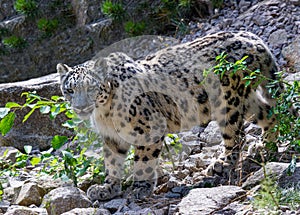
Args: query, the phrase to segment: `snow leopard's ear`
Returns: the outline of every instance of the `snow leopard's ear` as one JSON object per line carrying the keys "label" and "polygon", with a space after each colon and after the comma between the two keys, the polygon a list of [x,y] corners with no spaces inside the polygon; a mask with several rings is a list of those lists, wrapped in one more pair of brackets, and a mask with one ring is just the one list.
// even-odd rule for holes
{"label": "snow leopard's ear", "polygon": [[60,64],[57,64],[56,68],[58,73],[59,73],[61,78],[63,78],[65,76],[67,72],[71,70],[71,68],[65,64],[58,63]]}
{"label": "snow leopard's ear", "polygon": [[108,72],[108,68],[107,61],[105,58],[101,57],[98,58],[93,60],[93,69],[90,71],[93,71],[94,76],[98,78],[100,80],[104,80]]}
{"label": "snow leopard's ear", "polygon": [[87,66],[85,67],[89,70],[93,70],[95,66],[96,62],[94,60],[91,60],[87,61],[82,65]]}

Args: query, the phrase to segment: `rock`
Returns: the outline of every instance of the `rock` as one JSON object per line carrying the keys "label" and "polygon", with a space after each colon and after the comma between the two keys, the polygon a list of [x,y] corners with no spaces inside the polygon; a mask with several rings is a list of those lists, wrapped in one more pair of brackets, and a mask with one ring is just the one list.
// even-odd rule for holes
{"label": "rock", "polygon": [[107,210],[105,209],[93,208],[77,208],[73,209],[67,212],[60,214],[63,215],[108,215],[112,214]]}
{"label": "rock", "polygon": [[246,11],[251,5],[251,1],[243,0],[241,0],[239,3],[239,7],[242,12]]}
{"label": "rock", "polygon": [[[69,136],[73,133],[60,125],[67,119],[61,115],[52,120],[51,120],[48,115],[42,115],[37,109],[24,124],[22,123],[23,117],[29,112],[30,108],[25,108],[16,112],[16,117],[14,125],[10,132],[4,137],[0,135],[0,146],[12,146],[20,150],[23,150],[24,145],[32,145],[36,149],[42,150],[47,149],[51,146],[51,141],[54,135],[64,135]],[[5,105],[8,102],[16,102],[20,104],[25,104],[25,99],[20,97],[23,92],[31,92],[35,91],[40,97],[49,98],[54,95],[61,95],[58,78],[58,73],[22,82],[4,84],[0,84],[0,107]]]}
{"label": "rock", "polygon": [[[13,14],[6,12],[9,19],[1,21],[2,9],[10,9],[3,7],[2,0],[0,4],[0,29],[8,29],[11,34],[20,36],[27,41],[26,47],[20,50],[16,49],[7,49],[0,43],[0,83],[13,82],[34,78],[53,73],[57,64],[62,62],[71,65],[76,65],[91,59],[96,53],[112,43],[119,41],[126,36],[121,23],[114,23],[110,18],[105,18],[100,9],[101,4],[96,0],[75,0],[54,2],[50,0],[45,0],[39,4],[39,16],[44,17],[56,17],[60,22],[56,31],[49,37],[43,37],[41,32],[36,25],[37,20],[28,20],[24,15],[12,16]],[[137,0],[128,9],[135,10],[133,6],[139,4]],[[135,46],[146,52],[147,50],[140,46]],[[2,40],[2,35],[0,35],[0,41]],[[8,3],[10,8],[13,5]]]}
{"label": "rock", "polygon": [[166,198],[180,198],[183,196],[179,193],[169,192],[168,191],[165,195]]}
{"label": "rock", "polygon": [[272,33],[271,33],[268,40],[270,45],[272,45],[274,47],[278,47],[286,43],[287,41],[287,32],[283,29],[281,29],[276,31]]}
{"label": "rock", "polygon": [[201,141],[206,142],[207,145],[205,146],[212,146],[217,145],[221,143],[223,139],[218,125],[216,121],[213,121],[208,124],[209,125],[205,128],[204,132],[201,133],[200,136]]}
{"label": "rock", "polygon": [[264,26],[268,24],[270,19],[273,17],[267,17],[263,15],[256,15],[258,16],[254,16],[252,21],[257,25],[260,26]]}
{"label": "rock", "polygon": [[2,211],[3,213],[7,211],[10,206],[10,202],[6,200],[3,200],[3,198],[0,202],[0,215]]}
{"label": "rock", "polygon": [[[9,161],[13,163],[16,161],[16,156],[19,151],[19,150],[13,147],[9,147],[11,146],[7,147],[0,147],[0,157],[3,156],[4,156],[3,159],[4,160],[9,162]],[[3,155],[5,154],[5,156]]]}
{"label": "rock", "polygon": [[0,14],[0,21],[2,21],[8,18],[8,17],[15,16],[17,13],[14,8],[14,2],[10,0],[1,0],[0,3],[0,9],[1,7]]}
{"label": "rock", "polygon": [[16,198],[15,203],[15,204],[23,206],[29,206],[33,204],[34,205],[38,206],[41,204],[43,196],[44,196],[45,192],[43,189],[36,184],[34,183],[25,183],[21,188]]}
{"label": "rock", "polygon": [[300,81],[300,72],[296,72],[298,73],[289,74],[285,79],[286,81],[291,82],[296,81]]}
{"label": "rock", "polygon": [[42,208],[32,208],[21,206],[14,205],[10,207],[9,207],[7,211],[4,215],[48,215],[46,209]]}
{"label": "rock", "polygon": [[300,60],[299,62],[300,56],[300,36],[296,36],[298,37],[295,37],[293,42],[289,45],[284,48],[283,47],[282,54],[283,56],[287,62],[289,69],[289,70],[294,71],[292,70],[300,72]]}
{"label": "rock", "polygon": [[290,2],[296,6],[300,6],[300,0],[289,0]]}
{"label": "rock", "polygon": [[[39,32],[37,27],[29,22],[22,16],[18,16],[0,23],[0,27],[4,28],[8,28],[10,32],[17,33],[17,35],[27,39],[28,44],[22,51],[8,51],[4,54],[0,55],[0,74],[1,78],[0,83],[20,81],[38,77],[53,73],[55,70],[57,63],[62,62],[72,65],[80,63],[92,58],[97,51],[115,41],[117,41],[125,35],[120,32],[118,34],[114,33],[114,27],[110,19],[102,19],[90,24],[91,23],[75,27],[74,23],[72,28],[59,29],[59,31],[56,35],[43,40],[38,36]],[[71,25],[71,21],[67,24]],[[73,19],[75,16],[71,15]]]}
{"label": "rock", "polygon": [[[288,169],[289,165],[288,163],[270,162],[271,163],[267,163],[265,167],[267,175],[277,181],[279,186],[283,188],[292,186],[296,186],[299,182],[300,178],[300,163],[297,163],[296,167],[295,172],[290,175],[288,175]],[[244,189],[248,189],[252,188],[257,185],[265,178],[263,168],[260,169],[260,170],[256,172],[252,175],[244,182],[242,186]]]}
{"label": "rock", "polygon": [[[172,193],[174,194],[178,194],[179,196],[179,198],[181,198],[185,196],[189,193],[190,189],[189,187],[185,186],[178,186],[180,187],[175,187],[171,189]],[[175,197],[170,197],[173,198]]]}
{"label": "rock", "polygon": [[75,208],[87,208],[91,206],[92,202],[89,200],[84,192],[75,187],[60,187],[51,191],[47,194],[44,197],[41,207],[46,208],[49,215],[58,215],[71,210]]}
{"label": "rock", "polygon": [[242,215],[251,214],[251,207],[248,206],[250,205],[246,205],[242,203],[238,202],[232,202],[224,208],[219,210],[214,213],[214,215]]}
{"label": "rock", "polygon": [[54,179],[51,175],[44,174],[46,175],[42,175],[37,179],[31,179],[30,182],[34,182],[35,183],[44,190],[45,190],[46,193],[49,193],[50,191],[59,187],[63,187],[72,186],[72,184],[73,184],[71,180],[66,181],[60,178],[58,178]]}
{"label": "rock", "polygon": [[177,215],[187,215],[194,214],[201,215],[212,214],[228,205],[235,199],[242,196],[246,193],[242,188],[234,186],[219,186],[221,187],[207,188],[198,188],[191,190],[187,196],[183,198],[181,202],[177,205]]}
{"label": "rock", "polygon": [[130,215],[146,215],[150,214],[161,215],[165,215],[167,211],[166,211],[163,209],[157,209],[146,208],[136,211],[132,211],[134,210],[127,211],[124,213],[116,213],[113,215],[125,215],[123,214]]}
{"label": "rock", "polygon": [[114,199],[104,204],[104,208],[108,210],[112,213],[114,213],[121,209],[122,209],[122,208],[126,203],[126,199]]}

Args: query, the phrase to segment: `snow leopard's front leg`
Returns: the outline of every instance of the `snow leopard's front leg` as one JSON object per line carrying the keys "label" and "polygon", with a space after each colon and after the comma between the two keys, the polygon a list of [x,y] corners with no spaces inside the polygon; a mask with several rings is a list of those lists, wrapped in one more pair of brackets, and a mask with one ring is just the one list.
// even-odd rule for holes
{"label": "snow leopard's front leg", "polygon": [[143,199],[151,195],[156,184],[157,180],[157,172],[158,160],[162,147],[162,143],[160,140],[159,142],[151,145],[139,146],[135,146],[134,169],[133,197],[137,199]]}
{"label": "snow leopard's front leg", "polygon": [[99,185],[97,184],[93,185],[87,190],[87,194],[90,199],[94,201],[99,200],[101,201],[111,199],[121,194],[121,181],[123,173],[123,167],[127,152],[129,148],[129,144],[123,143],[118,143],[106,137],[103,144],[104,160],[106,177],[103,185]]}

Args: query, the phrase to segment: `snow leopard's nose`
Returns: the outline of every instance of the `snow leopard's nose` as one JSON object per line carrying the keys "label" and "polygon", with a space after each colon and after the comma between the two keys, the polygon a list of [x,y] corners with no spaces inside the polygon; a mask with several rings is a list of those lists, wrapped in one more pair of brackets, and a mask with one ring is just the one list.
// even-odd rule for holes
{"label": "snow leopard's nose", "polygon": [[89,118],[91,115],[95,107],[94,105],[91,105],[87,107],[82,107],[80,108],[76,107],[72,107],[75,112],[78,116],[80,118],[84,120],[86,119],[90,119]]}
{"label": "snow leopard's nose", "polygon": [[72,107],[75,112],[79,114],[82,113],[91,113],[94,109],[94,105],[91,105],[87,107]]}

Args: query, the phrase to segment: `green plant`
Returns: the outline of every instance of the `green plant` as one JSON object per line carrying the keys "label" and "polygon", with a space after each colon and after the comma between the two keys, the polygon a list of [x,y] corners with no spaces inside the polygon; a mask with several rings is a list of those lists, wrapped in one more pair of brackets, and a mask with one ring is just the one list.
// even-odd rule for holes
{"label": "green plant", "polygon": [[18,12],[26,16],[31,18],[36,16],[38,11],[38,7],[36,2],[33,0],[16,0],[14,6],[17,12]]}
{"label": "green plant", "polygon": [[[277,152],[279,144],[288,144],[289,147],[295,149],[300,153],[300,119],[299,115],[300,111],[300,85],[299,81],[288,82],[283,79],[283,72],[278,72],[276,80],[274,80],[264,76],[259,70],[252,71],[248,69],[246,60],[249,56],[244,56],[242,59],[235,62],[228,62],[226,53],[222,53],[216,57],[216,66],[204,71],[203,74],[204,78],[203,82],[205,82],[207,76],[211,73],[217,74],[221,80],[225,74],[229,74],[232,77],[238,71],[243,71],[243,80],[245,80],[245,87],[250,87],[255,90],[263,81],[267,81],[268,83],[266,87],[272,97],[276,100],[276,104],[269,112],[269,116],[276,115],[277,123],[271,132],[276,132],[278,135],[276,142],[267,142],[266,146],[271,156],[273,152]],[[278,93],[281,88],[286,89]],[[268,157],[272,159],[272,156]]]}
{"label": "green plant", "polygon": [[[271,94],[277,101],[277,105],[270,111],[270,115],[275,114],[278,122],[275,127],[273,132],[279,133],[277,140],[279,144],[284,143],[289,143],[289,146],[300,152],[300,108],[300,81],[294,81],[290,83],[283,80],[283,74],[284,73],[280,72],[276,75],[280,78],[279,79],[271,82],[268,86],[269,90]],[[285,90],[280,94],[278,94],[278,89],[273,86],[278,85],[278,83],[283,83]]]}
{"label": "green plant", "polygon": [[86,147],[80,151],[80,152],[79,156],[75,156],[73,152],[70,150],[63,150],[62,153],[63,168],[61,168],[58,172],[56,168],[56,174],[53,176],[56,178],[62,178],[63,180],[67,180],[71,179],[76,187],[77,185],[78,187],[78,178],[84,175],[87,171],[91,164],[91,159],[89,159],[84,156],[84,152],[86,151]]}
{"label": "green plant", "polygon": [[[33,166],[42,165],[41,172],[51,174],[56,178],[59,177],[65,180],[71,179],[76,187],[78,184],[78,179],[89,170],[94,178],[95,177],[100,175],[104,181],[103,165],[99,162],[104,160],[91,157],[87,158],[84,154],[87,149],[86,147],[81,149],[81,145],[89,145],[98,140],[98,135],[90,130],[90,124],[77,118],[67,102],[61,96],[53,96],[49,99],[41,97],[34,92],[25,92],[20,95],[26,97],[26,101],[23,105],[13,102],[8,102],[4,107],[0,108],[0,133],[4,136],[9,132],[13,125],[16,115],[16,111],[26,108],[29,108],[29,112],[24,116],[23,121],[24,123],[37,109],[43,114],[49,114],[50,118],[53,119],[60,114],[64,114],[68,119],[62,125],[73,130],[77,133],[71,138],[64,136],[55,135],[51,142],[51,148],[47,151],[41,153],[41,156],[36,156],[30,155],[32,148],[31,146],[25,146],[24,148],[25,154],[19,152],[16,157],[16,162],[13,164],[0,159],[0,169],[6,168],[10,173],[15,172],[22,168],[26,167],[29,163]],[[67,141],[78,144],[77,153],[69,149],[63,150],[61,151],[62,155],[61,157],[51,154],[55,150],[59,150]]]}
{"label": "green plant", "polygon": [[171,160],[172,168],[173,166],[173,172],[175,169],[175,161],[172,155],[173,154],[177,155],[181,152],[182,148],[182,144],[179,142],[180,138],[175,134],[167,134],[168,141],[164,141],[164,145],[167,153],[168,158]]}
{"label": "green plant", "polygon": [[64,101],[63,97],[57,96],[52,96],[50,100],[39,96],[34,92],[25,92],[20,95],[26,97],[26,101],[23,105],[13,102],[8,102],[4,107],[0,108],[0,119],[1,117],[0,126],[0,131],[3,136],[5,136],[13,126],[16,114],[15,115],[15,111],[26,108],[31,110],[24,116],[23,121],[24,122],[31,116],[34,111],[39,109],[42,114],[50,114],[50,118],[53,119],[60,113],[65,113],[66,117],[70,118],[74,118],[74,113],[70,108],[68,103]]}
{"label": "green plant", "polygon": [[181,19],[183,19],[183,18],[191,16],[193,8],[194,6],[195,8],[195,1],[193,0],[179,0],[178,4],[176,8]]}
{"label": "green plant", "polygon": [[216,73],[214,74],[220,75],[219,76],[222,81],[224,74],[229,72],[231,77],[239,71],[244,71],[244,76],[243,80],[246,80],[245,85],[245,87],[251,86],[252,88],[256,89],[258,85],[262,83],[263,81],[267,79],[267,78],[262,75],[261,74],[259,69],[252,71],[247,68],[247,64],[246,60],[249,56],[245,56],[241,59],[234,62],[231,62],[227,60],[227,54],[223,51],[221,54],[216,57],[216,62],[217,64],[212,68],[204,71],[203,73],[204,77],[208,77],[206,76],[211,72]]}
{"label": "green plant", "polygon": [[189,27],[188,26],[183,19],[179,20],[173,20],[171,21],[172,23],[176,28],[176,30],[175,35],[178,36],[182,36],[186,35],[189,31]]}
{"label": "green plant", "polygon": [[20,153],[22,152],[18,151],[15,157],[16,161],[11,161],[10,159],[6,159],[6,156],[8,152],[8,150],[6,150],[2,156],[0,158],[0,179],[4,176],[13,176],[18,175],[19,171],[29,165],[33,167],[40,164],[41,160],[41,157],[31,155],[32,147],[33,146],[25,145],[24,148],[25,153]]}
{"label": "green plant", "polygon": [[221,8],[223,6],[224,2],[224,0],[211,0],[212,4],[214,8]]}
{"label": "green plant", "polygon": [[26,40],[20,37],[14,35],[3,39],[2,42],[4,45],[12,49],[21,49],[26,47],[27,45],[27,44]]}
{"label": "green plant", "polygon": [[144,32],[145,28],[146,27],[145,22],[137,22],[129,21],[125,23],[124,26],[126,33],[130,36],[136,36],[140,35]]}
{"label": "green plant", "polygon": [[104,15],[106,15],[114,20],[119,21],[121,21],[125,16],[125,10],[122,5],[121,3],[113,3],[112,1],[108,0],[106,0],[101,6],[101,11],[102,11]]}
{"label": "green plant", "polygon": [[41,18],[43,19],[39,19],[37,23],[38,29],[43,32],[45,37],[53,35],[53,33],[57,30],[58,26],[58,20],[56,19],[48,20],[50,19]]}
{"label": "green plant", "polygon": [[270,177],[266,176],[264,180],[260,183],[261,187],[261,188],[256,195],[255,195],[253,204],[255,208],[259,209],[259,208],[263,209],[267,209],[269,211],[276,211],[280,209],[280,196],[281,194],[279,189],[277,185],[274,180],[273,181]]}
{"label": "green plant", "polygon": [[300,190],[298,185],[293,184],[292,183],[290,187],[287,187],[283,188],[278,186],[275,180],[270,177],[266,172],[266,168],[263,164],[264,179],[260,184],[261,188],[255,193],[253,202],[252,203],[255,209],[262,209],[266,212],[271,213],[275,213],[279,211],[282,206],[285,206],[295,210],[298,210],[300,206]]}
{"label": "green plant", "polygon": [[2,201],[2,197],[4,193],[4,191],[1,181],[0,182],[0,201]]}

